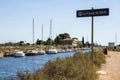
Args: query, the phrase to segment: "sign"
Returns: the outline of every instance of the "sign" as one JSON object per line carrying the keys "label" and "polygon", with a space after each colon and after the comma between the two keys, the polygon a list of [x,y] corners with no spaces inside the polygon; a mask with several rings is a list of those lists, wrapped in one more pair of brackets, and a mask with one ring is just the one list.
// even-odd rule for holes
{"label": "sign", "polygon": [[77,17],[86,17],[99,16],[105,16],[109,15],[109,8],[104,8],[102,9],[97,9],[85,10],[78,10],[77,13]]}

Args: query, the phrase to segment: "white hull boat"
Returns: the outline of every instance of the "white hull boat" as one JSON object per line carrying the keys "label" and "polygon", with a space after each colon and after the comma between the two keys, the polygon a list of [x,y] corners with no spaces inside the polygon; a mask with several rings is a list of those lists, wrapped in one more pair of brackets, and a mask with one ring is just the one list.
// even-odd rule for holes
{"label": "white hull boat", "polygon": [[14,57],[24,57],[25,55],[25,53],[21,51],[17,52],[14,54]]}
{"label": "white hull boat", "polygon": [[45,53],[45,51],[43,50],[39,50],[37,54],[40,55],[44,55]]}
{"label": "white hull boat", "polygon": [[55,49],[49,49],[47,52],[47,54],[57,54],[57,50]]}

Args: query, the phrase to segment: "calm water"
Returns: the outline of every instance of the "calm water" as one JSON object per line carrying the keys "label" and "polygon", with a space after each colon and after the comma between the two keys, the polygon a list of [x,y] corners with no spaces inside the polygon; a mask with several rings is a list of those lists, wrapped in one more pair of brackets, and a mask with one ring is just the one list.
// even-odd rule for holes
{"label": "calm water", "polygon": [[17,79],[16,78],[17,72],[19,71],[23,71],[30,70],[28,71],[33,72],[43,67],[45,63],[49,60],[52,60],[57,58],[58,57],[63,58],[67,56],[74,56],[72,55],[76,52],[69,52],[67,53],[61,53],[49,55],[45,54],[45,55],[29,56],[19,58],[9,57],[5,57],[0,59],[0,80],[19,80]]}

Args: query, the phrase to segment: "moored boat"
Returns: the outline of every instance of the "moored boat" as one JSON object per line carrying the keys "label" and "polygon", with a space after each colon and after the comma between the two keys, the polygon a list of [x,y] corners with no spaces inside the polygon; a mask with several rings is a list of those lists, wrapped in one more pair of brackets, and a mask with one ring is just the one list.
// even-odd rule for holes
{"label": "moored boat", "polygon": [[67,51],[63,50],[59,50],[58,53],[65,53]]}
{"label": "moored boat", "polygon": [[25,55],[26,54],[22,51],[17,51],[16,53],[15,51],[14,57],[24,57]]}
{"label": "moored boat", "polygon": [[37,55],[38,52],[35,50],[29,50],[24,54],[27,56],[33,56]]}
{"label": "moored boat", "polygon": [[45,53],[50,54],[57,54],[57,50],[55,49],[50,49]]}
{"label": "moored boat", "polygon": [[49,46],[50,44],[48,51],[45,53],[50,54],[56,54],[57,52],[57,50],[53,48],[52,47],[52,20],[50,20],[50,31],[49,38],[51,39],[50,42]]}
{"label": "moored boat", "polygon": [[44,50],[40,50],[36,53],[39,55],[44,55],[45,53],[45,51]]}

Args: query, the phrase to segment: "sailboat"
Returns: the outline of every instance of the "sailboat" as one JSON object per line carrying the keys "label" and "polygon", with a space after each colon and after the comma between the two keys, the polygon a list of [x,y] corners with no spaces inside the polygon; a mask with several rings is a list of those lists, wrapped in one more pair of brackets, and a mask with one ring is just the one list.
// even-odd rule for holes
{"label": "sailboat", "polygon": [[[57,52],[57,50],[52,48],[52,42],[50,40],[50,46],[47,52],[47,54],[56,54]],[[52,20],[50,20],[50,31],[49,36],[52,41]]]}
{"label": "sailboat", "polygon": [[38,52],[35,50],[34,49],[35,45],[34,44],[34,17],[33,19],[33,42],[32,49],[27,51],[25,55],[28,56],[33,56],[37,55]]}
{"label": "sailboat", "polygon": [[[41,48],[38,52],[38,55],[44,55],[45,53],[44,49],[43,51],[42,49],[42,41],[40,46]],[[42,40],[43,42],[43,23],[42,26],[42,32],[41,30],[42,34]]]}

